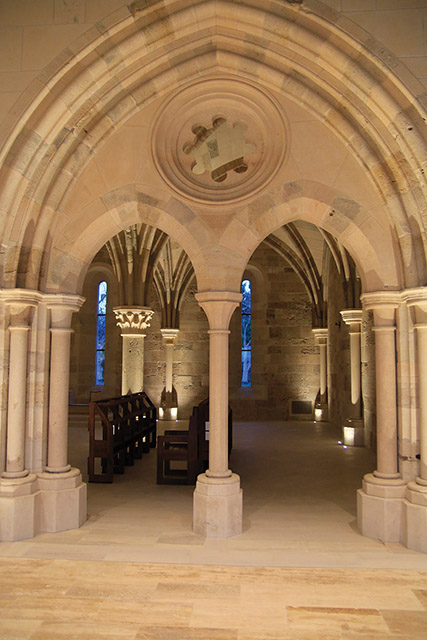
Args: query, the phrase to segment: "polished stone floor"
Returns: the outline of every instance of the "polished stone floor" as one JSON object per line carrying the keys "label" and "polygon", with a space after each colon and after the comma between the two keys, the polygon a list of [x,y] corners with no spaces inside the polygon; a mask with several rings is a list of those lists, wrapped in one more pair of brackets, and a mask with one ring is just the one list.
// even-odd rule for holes
{"label": "polished stone floor", "polygon": [[[235,425],[234,448],[229,466],[240,475],[244,494],[244,530],[242,535],[225,540],[205,539],[191,532],[192,487],[155,485],[155,450],[115,479],[112,485],[89,484],[88,489],[88,521],[79,530],[53,534],[42,534],[31,540],[0,544],[0,638],[49,639],[212,640],[294,640],[427,639],[427,555],[410,551],[398,544],[388,544],[362,537],[355,526],[356,492],[364,473],[375,468],[375,458],[364,448],[343,448],[338,444],[339,434],[327,424],[289,422],[285,423],[243,423]],[[87,431],[81,427],[70,427],[70,462],[86,471]]]}

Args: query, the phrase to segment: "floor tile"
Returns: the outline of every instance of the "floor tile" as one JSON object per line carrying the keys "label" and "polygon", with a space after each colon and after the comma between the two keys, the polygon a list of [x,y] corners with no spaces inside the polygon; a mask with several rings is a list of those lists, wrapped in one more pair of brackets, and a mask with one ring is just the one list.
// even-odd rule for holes
{"label": "floor tile", "polygon": [[408,611],[396,609],[394,610],[383,610],[382,614],[391,632],[395,634],[399,634],[405,638],[413,640],[424,640],[427,636],[427,611]]}

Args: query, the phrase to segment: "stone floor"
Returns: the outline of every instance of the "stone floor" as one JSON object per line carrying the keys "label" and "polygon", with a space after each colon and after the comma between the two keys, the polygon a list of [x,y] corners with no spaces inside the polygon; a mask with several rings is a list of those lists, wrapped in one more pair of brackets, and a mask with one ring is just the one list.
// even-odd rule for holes
{"label": "stone floor", "polygon": [[[340,436],[328,424],[291,423],[235,424],[234,448],[230,467],[241,475],[244,494],[244,530],[242,535],[225,540],[205,539],[191,533],[192,487],[156,486],[154,450],[110,485],[88,485],[88,520],[81,529],[57,534],[42,534],[31,540],[0,544],[0,638],[89,640],[124,638],[131,640],[265,640],[418,639],[427,639],[427,555],[410,551],[398,544],[386,544],[360,536],[355,523],[356,494],[362,475],[376,466],[371,452],[361,448],[344,449],[336,443]],[[87,431],[83,428],[70,428],[70,462],[85,470],[87,451]]]}

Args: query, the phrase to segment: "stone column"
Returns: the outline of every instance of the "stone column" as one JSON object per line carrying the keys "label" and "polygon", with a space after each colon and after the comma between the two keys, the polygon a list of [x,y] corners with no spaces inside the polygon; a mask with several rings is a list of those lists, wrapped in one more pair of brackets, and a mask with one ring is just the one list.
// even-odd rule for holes
{"label": "stone column", "polygon": [[69,294],[46,294],[44,300],[50,312],[50,330],[51,336],[50,359],[49,399],[47,457],[47,465],[43,472],[38,474],[40,487],[42,492],[41,530],[55,532],[79,527],[86,520],[86,486],[82,481],[80,470],[68,465],[68,410],[71,322],[72,313],[78,311],[85,299]]}
{"label": "stone column", "polygon": [[376,386],[377,440],[377,469],[371,474],[364,475],[363,489],[358,491],[358,525],[363,535],[389,542],[397,542],[402,540],[402,498],[405,492],[405,484],[398,471],[397,426],[397,399],[395,321],[396,310],[400,302],[400,293],[383,291],[365,294],[361,297],[365,310],[373,310],[374,317]]}
{"label": "stone column", "polygon": [[145,307],[129,306],[127,307],[117,307],[113,309],[116,319],[116,323],[121,328],[122,344],[122,395],[141,392],[143,388],[144,348],[145,329],[149,327],[154,311]]}
{"label": "stone column", "polygon": [[10,338],[9,355],[9,376],[7,424],[6,459],[6,469],[2,477],[9,478],[16,478],[28,476],[29,471],[25,467],[24,452],[25,452],[27,372],[28,330],[29,332],[28,319],[29,307],[25,304],[21,305],[14,304],[9,307],[11,315],[11,323],[9,327]]}
{"label": "stone column", "polygon": [[228,469],[228,359],[229,323],[232,315],[242,298],[241,293],[218,291],[208,291],[196,294],[196,298],[206,314],[209,322],[210,350],[209,381],[209,418],[210,422],[209,467],[205,474],[199,475],[194,493],[193,512],[193,530],[202,535],[221,538],[239,534],[242,530],[242,492],[240,488],[240,478]]}
{"label": "stone column", "polygon": [[350,338],[350,360],[351,382],[351,403],[354,409],[354,413],[346,419],[343,428],[343,440],[345,445],[364,445],[364,431],[362,415],[361,390],[361,335],[362,309],[347,309],[340,312],[344,321],[350,328],[349,334]]}
{"label": "stone column", "polygon": [[328,328],[317,328],[312,330],[315,339],[315,343],[319,345],[320,365],[319,392],[319,397],[315,405],[315,420],[328,420],[328,405],[326,391],[327,393],[327,352],[328,332]]}
{"label": "stone column", "polygon": [[423,287],[405,291],[402,297],[412,312],[412,318],[416,334],[416,351],[418,394],[418,431],[420,459],[419,475],[414,482],[409,482],[407,487],[405,507],[406,515],[406,529],[404,533],[404,542],[409,548],[426,553],[427,549],[427,287]]}
{"label": "stone column", "polygon": [[176,419],[178,410],[177,397],[176,391],[173,387],[173,379],[172,375],[173,371],[173,352],[179,331],[178,329],[166,328],[160,330],[161,331],[163,342],[165,349],[166,372],[165,373],[165,386],[161,398],[161,405],[159,409],[159,417],[162,419]]}
{"label": "stone column", "polygon": [[30,320],[31,309],[37,305],[41,296],[38,292],[16,289],[1,292],[10,315],[9,336],[9,363],[5,469],[0,480],[0,541],[12,541],[32,537],[38,533],[38,488],[37,477],[26,468],[25,455],[25,445],[27,421],[27,368],[28,360]]}

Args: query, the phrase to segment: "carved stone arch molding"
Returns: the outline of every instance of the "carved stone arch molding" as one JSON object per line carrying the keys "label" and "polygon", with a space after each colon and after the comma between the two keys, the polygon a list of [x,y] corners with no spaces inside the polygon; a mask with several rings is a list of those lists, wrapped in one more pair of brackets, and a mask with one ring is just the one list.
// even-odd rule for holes
{"label": "carved stone arch molding", "polygon": [[[226,75],[258,90],[266,96],[285,95],[310,111],[343,141],[367,175],[382,202],[390,234],[398,241],[393,246],[397,275],[394,285],[414,286],[425,283],[425,251],[413,246],[412,229],[424,230],[426,210],[423,165],[425,161],[425,113],[418,98],[423,88],[390,54],[366,32],[314,0],[303,3],[259,1],[255,6],[248,0],[240,3],[236,18],[230,26],[229,15],[236,5],[229,1],[201,0],[192,4],[175,0],[156,0],[149,4],[134,1],[85,34],[45,69],[15,107],[2,132],[0,158],[1,211],[6,221],[3,241],[6,259],[2,286],[15,287],[20,267],[28,268],[22,285],[35,289],[47,281],[40,278],[41,264],[57,261],[62,250],[49,237],[56,234],[71,193],[84,169],[107,141],[130,117],[159,100],[167,101],[172,92],[200,80]],[[268,185],[260,163],[256,163],[257,136],[251,141],[251,124],[262,133],[262,119],[240,123],[232,115],[227,127],[242,126],[240,142],[246,144],[244,153],[212,169],[217,179],[232,171],[248,186],[247,195]],[[237,276],[239,265],[234,247],[216,246],[206,262],[209,270],[216,267],[215,256]],[[71,271],[66,290],[78,286],[76,273],[81,267],[77,256],[63,254],[63,267]],[[193,123],[194,136],[227,123],[227,114],[216,113],[213,120]],[[95,212],[87,225],[88,233],[100,229],[104,213]],[[212,225],[198,218],[194,237],[212,233]],[[222,201],[229,202],[232,188],[220,181],[217,193],[228,194]],[[249,187],[251,162],[261,182]],[[183,146],[197,144],[190,134]],[[30,239],[28,221],[34,221]],[[197,276],[203,279],[206,263]],[[277,165],[285,159],[279,155]]]}
{"label": "carved stone arch molding", "polygon": [[53,235],[53,245],[46,267],[46,278],[44,282],[44,288],[49,291],[81,291],[88,268],[97,252],[110,238],[134,224],[142,222],[162,230],[179,243],[189,257],[197,276],[202,277],[207,268],[203,254],[200,254],[200,246],[206,243],[206,231],[203,225],[198,222],[194,213],[189,207],[165,194],[158,193],[156,198],[145,192],[144,185],[126,185],[106,194],[96,201],[91,201],[88,209],[93,208],[98,213],[89,219],[85,209],[81,210]]}
{"label": "carved stone arch molding", "polygon": [[244,229],[245,212],[234,217],[220,239],[221,245],[230,248],[235,246],[238,238],[239,253],[248,260],[260,243],[268,236],[282,226],[295,220],[305,220],[332,234],[349,252],[357,266],[364,292],[384,289],[399,289],[403,286],[399,261],[390,258],[398,255],[398,241],[391,228],[383,225],[375,216],[344,194],[338,192],[334,189],[317,183],[302,180],[275,186],[252,203],[252,224],[250,228]]}

